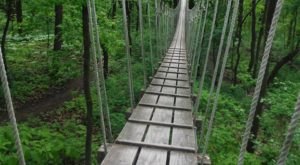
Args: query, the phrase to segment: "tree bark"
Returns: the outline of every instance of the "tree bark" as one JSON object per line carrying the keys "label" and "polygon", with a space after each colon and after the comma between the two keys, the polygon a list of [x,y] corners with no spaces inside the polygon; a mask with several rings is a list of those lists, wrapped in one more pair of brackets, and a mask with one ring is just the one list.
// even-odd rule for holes
{"label": "tree bark", "polygon": [[[251,153],[254,153],[255,149],[255,140],[257,139],[260,126],[260,117],[262,114],[264,109],[264,105],[261,101],[261,97],[262,99],[266,94],[268,86],[269,66],[270,65],[267,65],[266,72],[264,76],[261,91],[259,97],[259,99],[258,104],[256,108],[256,112],[255,116],[251,130],[252,137],[251,140],[249,140],[247,147],[247,151]],[[264,41],[268,40],[267,39],[271,24],[277,1],[278,0],[267,0],[266,2],[266,6],[267,10],[266,17],[265,32]]]}
{"label": "tree bark", "polygon": [[22,28],[20,24],[23,22],[23,16],[22,5],[22,1],[20,0],[16,0],[16,18],[18,25],[18,33],[21,34],[22,34]]}
{"label": "tree bark", "polygon": [[255,57],[256,57],[255,55],[256,51],[255,53],[256,47],[256,0],[252,0],[252,10],[251,8],[252,13],[251,28],[251,53],[250,60],[248,68],[248,71],[250,74],[253,68],[254,62],[256,61]]}
{"label": "tree bark", "polygon": [[128,25],[127,23],[128,27],[127,26],[128,30],[129,42],[130,50],[130,54],[132,51],[132,44],[131,29],[131,18],[132,4],[130,0],[126,0],[126,13],[127,19]]}
{"label": "tree bark", "polygon": [[6,41],[8,32],[11,19],[12,15],[13,5],[11,0],[9,0],[8,2],[7,0],[6,7],[6,21],[3,32],[2,37],[1,43],[1,47],[3,58],[4,63],[7,73],[8,71],[7,61],[6,54]]}
{"label": "tree bark", "polygon": [[136,17],[136,26],[135,24],[136,28],[136,32],[140,31],[139,30],[139,8],[138,1],[135,3],[137,11],[136,14],[137,12]]}
{"label": "tree bark", "polygon": [[104,78],[107,79],[108,77],[108,73],[109,57],[108,50],[106,46],[102,41],[101,44],[101,45],[103,53],[103,68]]}
{"label": "tree bark", "polygon": [[91,149],[92,143],[92,137],[93,123],[92,119],[93,113],[93,105],[90,88],[90,48],[91,44],[89,28],[89,17],[88,10],[86,6],[82,6],[82,12],[83,32],[83,45],[84,49],[83,58],[83,76],[84,92],[86,104],[87,111],[86,118],[86,128],[87,126],[86,133],[85,154],[85,163],[86,165],[90,165],[91,163],[91,159],[92,147]]}
{"label": "tree bark", "polygon": [[61,4],[56,4],[55,7],[55,32],[54,37],[55,35],[54,44],[54,49],[52,50],[57,51],[62,49],[62,42],[63,44],[62,35],[62,29],[61,25],[62,27],[63,15],[63,5]]}
{"label": "tree bark", "polygon": [[237,82],[238,66],[239,66],[241,54],[240,55],[240,50],[242,39],[242,35],[243,21],[242,23],[243,19],[243,10],[244,0],[238,0],[240,1],[239,6],[238,24],[238,26],[236,34],[237,39],[238,37],[238,42],[236,52],[237,50],[237,56],[234,68],[234,83],[236,86]]}
{"label": "tree bark", "polygon": [[109,13],[109,17],[113,19],[114,19],[116,15],[117,5],[117,1],[116,0],[112,0],[111,4],[111,8]]}

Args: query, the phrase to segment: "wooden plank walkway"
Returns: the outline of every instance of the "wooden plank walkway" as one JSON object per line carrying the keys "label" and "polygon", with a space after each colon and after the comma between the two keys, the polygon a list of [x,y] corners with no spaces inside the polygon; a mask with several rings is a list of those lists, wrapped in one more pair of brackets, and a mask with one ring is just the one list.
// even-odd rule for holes
{"label": "wooden plank walkway", "polygon": [[173,41],[162,62],[145,93],[136,107],[125,126],[106,156],[101,165],[127,165],[131,164],[144,165],[190,165],[197,164],[197,147],[194,123],[193,124],[191,91],[188,71],[188,67],[185,46],[185,13],[186,1],[182,0],[180,14],[176,32]]}

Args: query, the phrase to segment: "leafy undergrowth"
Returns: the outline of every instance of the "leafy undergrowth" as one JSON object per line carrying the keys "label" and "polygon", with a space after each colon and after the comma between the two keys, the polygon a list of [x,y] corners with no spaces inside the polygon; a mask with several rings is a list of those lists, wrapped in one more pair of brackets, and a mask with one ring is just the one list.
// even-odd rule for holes
{"label": "leafy undergrowth", "polygon": [[[256,141],[256,145],[257,151],[253,154],[247,153],[245,159],[245,164],[254,165],[263,164],[272,165],[276,164],[283,141],[287,130],[288,124],[293,113],[296,100],[300,87],[299,79],[300,77],[299,71],[292,72],[286,68],[280,76],[281,79],[285,79],[289,76],[293,76],[293,81],[283,81],[275,80],[274,84],[269,87],[267,95],[263,100],[265,103],[265,110],[261,118],[261,128],[259,132],[259,137]],[[249,110],[252,94],[247,97],[245,97],[249,91],[245,87],[240,85],[234,86],[224,83],[219,101],[212,135],[209,142],[209,148],[208,152],[211,157],[213,164],[236,164],[239,153],[241,140]],[[287,165],[297,165],[300,161],[300,129],[297,130],[288,158]],[[205,107],[207,101],[208,91],[204,89],[202,103],[201,107]],[[247,79],[248,76],[243,76]]]}
{"label": "leafy undergrowth", "polygon": [[[70,101],[65,103],[63,107],[55,111],[43,114],[38,117],[36,116],[31,118],[26,122],[19,124],[20,137],[22,141],[25,157],[27,164],[83,164],[86,128],[84,121],[85,116],[84,97],[81,95]],[[17,164],[17,158],[11,126],[8,125],[0,127],[0,164],[12,165]],[[96,165],[97,148],[101,145],[102,139],[100,130],[98,112],[95,106],[94,115],[95,113],[94,120],[95,126],[93,132],[93,160]],[[112,130],[115,138],[123,127],[125,123],[125,116],[121,113],[111,113]]]}
{"label": "leafy undergrowth", "polygon": [[[34,100],[38,99],[44,95],[49,89],[54,88],[58,88],[60,87],[69,80],[73,79],[79,76],[81,72],[80,65],[81,67],[81,58],[80,52],[75,51],[66,49],[62,51],[45,51],[46,46],[47,48],[47,43],[43,37],[43,36],[33,39],[22,41],[18,41],[15,38],[9,45],[7,52],[8,56],[7,55],[8,71],[8,76],[11,83],[10,84],[12,95],[16,102],[23,103],[30,100]],[[2,90],[0,90],[0,96],[2,96]]]}

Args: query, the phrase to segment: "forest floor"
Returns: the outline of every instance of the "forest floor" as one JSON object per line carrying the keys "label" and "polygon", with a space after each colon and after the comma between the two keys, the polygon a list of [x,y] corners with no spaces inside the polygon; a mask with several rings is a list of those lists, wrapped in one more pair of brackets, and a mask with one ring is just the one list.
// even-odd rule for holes
{"label": "forest floor", "polygon": [[[77,95],[74,95],[75,91],[79,91],[83,88],[83,84],[82,77],[80,77],[68,81],[64,86],[57,88],[57,87],[49,89],[41,98],[37,99],[31,100],[23,104],[21,103],[16,105],[16,112],[15,114],[18,122],[22,121],[26,121],[29,117],[33,116],[37,116],[41,114],[42,113],[49,112],[57,109],[61,106],[67,101],[69,101],[73,99]],[[6,112],[1,112],[0,110],[0,124],[9,120],[8,115]]]}

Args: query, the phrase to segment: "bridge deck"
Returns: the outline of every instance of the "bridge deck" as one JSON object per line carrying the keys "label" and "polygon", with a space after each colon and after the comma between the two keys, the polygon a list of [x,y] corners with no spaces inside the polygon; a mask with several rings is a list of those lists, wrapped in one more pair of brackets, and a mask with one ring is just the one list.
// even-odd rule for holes
{"label": "bridge deck", "polygon": [[116,141],[112,146],[102,163],[104,165],[146,164],[153,165],[164,165],[168,164],[173,165],[188,165],[197,164],[197,159],[196,155],[197,149],[195,130],[193,122],[191,91],[189,82],[188,67],[185,50],[185,38],[184,33],[185,29],[185,1],[183,0],[181,5],[181,9],[176,32],[171,45],[162,62],[145,93],[135,109],[129,119]]}

